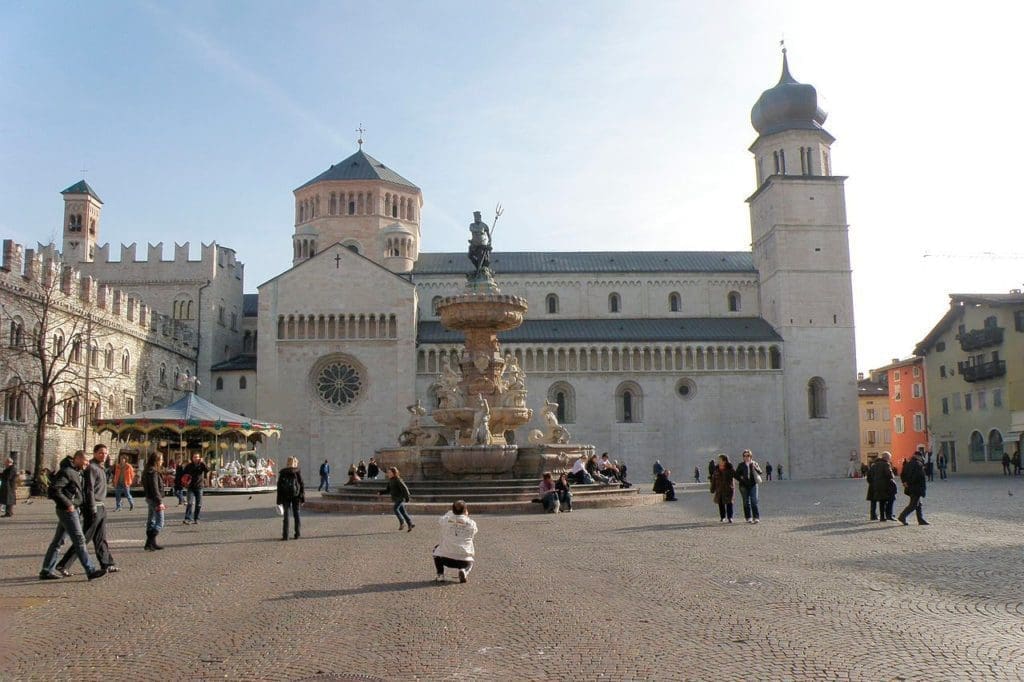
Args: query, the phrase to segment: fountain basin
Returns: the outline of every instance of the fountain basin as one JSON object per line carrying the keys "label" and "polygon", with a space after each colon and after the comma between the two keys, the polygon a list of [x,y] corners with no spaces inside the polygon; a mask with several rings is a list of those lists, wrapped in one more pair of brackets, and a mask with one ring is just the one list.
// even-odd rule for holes
{"label": "fountain basin", "polygon": [[442,466],[449,473],[453,475],[496,474],[503,474],[512,470],[518,457],[518,448],[514,445],[503,445],[457,446],[440,447],[431,449],[439,453]]}
{"label": "fountain basin", "polygon": [[[506,430],[513,430],[520,426],[529,422],[533,414],[533,409],[522,407],[491,407],[490,412],[490,431],[495,437],[502,436]],[[432,416],[435,421],[448,427],[460,430],[467,438],[474,423],[475,408],[439,408],[432,411]]]}
{"label": "fountain basin", "polygon": [[469,293],[444,298],[436,305],[443,327],[458,330],[486,330],[494,332],[513,329],[521,325],[528,306],[526,300],[517,296],[502,294],[488,294]]}

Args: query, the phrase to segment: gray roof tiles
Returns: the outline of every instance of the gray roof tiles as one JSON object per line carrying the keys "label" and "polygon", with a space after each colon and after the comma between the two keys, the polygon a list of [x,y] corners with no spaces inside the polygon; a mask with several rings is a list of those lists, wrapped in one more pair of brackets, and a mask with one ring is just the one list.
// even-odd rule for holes
{"label": "gray roof tiles", "polygon": [[324,172],[300,186],[299,189],[324,181],[362,180],[378,180],[406,186],[415,189],[419,189],[415,184],[400,175],[360,149],[355,153],[341,162],[334,164]]}
{"label": "gray roof tiles", "polygon": [[[521,328],[498,334],[502,343],[533,343],[656,342],[781,342],[782,338],[764,319],[757,317],[692,317],[688,318],[622,319],[559,319],[525,320]],[[463,340],[461,333],[444,329],[438,321],[420,321],[418,328],[418,343],[460,344]]]}
{"label": "gray roof tiles", "polygon": [[[628,252],[493,252],[490,265],[496,274],[560,273],[672,272],[741,273],[756,273],[751,252],[655,251],[632,251]],[[421,253],[414,267],[413,275],[462,274],[473,268],[464,252],[452,253]]]}
{"label": "gray roof tiles", "polygon": [[94,198],[102,204],[102,201],[98,195],[84,179],[83,179],[62,191],[61,194],[86,194]]}

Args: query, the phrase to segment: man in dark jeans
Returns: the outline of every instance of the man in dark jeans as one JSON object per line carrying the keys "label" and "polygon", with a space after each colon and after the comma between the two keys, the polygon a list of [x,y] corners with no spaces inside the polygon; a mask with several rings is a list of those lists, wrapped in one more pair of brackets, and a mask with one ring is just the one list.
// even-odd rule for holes
{"label": "man in dark jeans", "polygon": [[185,513],[184,524],[194,523],[198,524],[201,511],[203,491],[206,474],[210,471],[200,454],[197,452],[192,454],[192,460],[185,468],[182,478],[182,482],[187,488],[187,500]]}
{"label": "man in dark jeans", "polygon": [[922,503],[921,499],[925,497],[927,482],[922,459],[922,454],[919,450],[909,459],[905,462],[901,474],[901,479],[904,484],[905,493],[910,499],[907,505],[897,518],[904,526],[908,525],[907,517],[912,511],[916,512],[917,520],[919,525],[931,525],[923,518]]}
{"label": "man in dark jeans", "polygon": [[[323,490],[329,491],[329,484],[330,466],[328,461],[326,458],[319,468],[320,482],[318,487],[318,491]],[[371,464],[373,461],[371,458]]]}
{"label": "man in dark jeans", "polygon": [[58,552],[66,537],[70,537],[73,547],[90,581],[106,574],[106,569],[96,567],[88,553],[78,510],[83,501],[83,486],[81,472],[87,463],[84,451],[77,451],[71,459],[70,465],[62,468],[54,475],[48,493],[55,503],[58,520],[58,526],[44,558],[39,576],[41,580],[61,579],[61,575],[55,572]]}
{"label": "man in dark jeans", "polygon": [[[86,543],[92,541],[100,566],[110,572],[119,572],[112,557],[106,535],[106,513],[104,505],[107,493],[107,480],[105,466],[108,450],[106,445],[96,444],[93,451],[93,458],[86,467],[83,474],[83,502],[81,508]],[[57,564],[56,569],[63,576],[71,575],[67,568],[74,557],[75,550],[72,546]]]}

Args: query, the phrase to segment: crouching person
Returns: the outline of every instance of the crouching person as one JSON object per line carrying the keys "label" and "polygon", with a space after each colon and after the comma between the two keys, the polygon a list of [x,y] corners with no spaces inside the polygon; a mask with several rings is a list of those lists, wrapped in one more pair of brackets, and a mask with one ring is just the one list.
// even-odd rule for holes
{"label": "crouching person", "polygon": [[674,482],[671,481],[670,476],[671,472],[667,469],[656,475],[653,487],[653,492],[663,494],[665,501],[676,501],[674,489]]}
{"label": "crouching person", "polygon": [[542,479],[538,486],[538,495],[545,511],[549,513],[558,513],[560,506],[559,495],[550,472],[543,472]]}
{"label": "crouching person", "polygon": [[435,581],[444,582],[444,571],[445,567],[457,569],[460,583],[467,583],[467,577],[473,566],[475,558],[474,537],[477,532],[477,525],[469,516],[469,512],[464,501],[459,500],[452,503],[452,509],[440,518],[440,541],[433,551],[433,558],[436,571]]}

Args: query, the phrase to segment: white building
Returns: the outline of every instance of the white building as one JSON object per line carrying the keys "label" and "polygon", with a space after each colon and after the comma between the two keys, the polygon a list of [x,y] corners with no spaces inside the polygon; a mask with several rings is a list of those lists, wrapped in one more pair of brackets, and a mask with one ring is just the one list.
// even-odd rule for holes
{"label": "white building", "polygon": [[[853,310],[843,177],[831,175],[830,136],[813,87],[793,80],[784,58],[782,78],[756,102],[750,117],[758,135],[752,146],[757,180],[750,195],[751,252],[494,252],[491,264],[503,292],[525,297],[531,306],[523,327],[500,336],[505,349],[516,354],[527,373],[530,404],[537,413],[545,399],[555,403],[574,440],[593,443],[644,476],[658,458],[682,479],[721,451],[735,456],[746,446],[795,477],[843,476],[858,439]],[[259,286],[259,296],[242,295],[242,266],[231,251],[212,243],[195,262],[178,248],[174,261],[162,261],[158,244],[144,262],[134,262],[134,246],[122,248],[121,262],[112,262],[95,242],[98,208],[79,196],[66,221],[65,251],[79,253],[80,266],[99,280],[126,288],[192,322],[197,334],[201,393],[229,409],[284,424],[282,450],[298,456],[309,475],[324,458],[339,468],[372,455],[375,448],[393,445],[409,417],[405,407],[418,399],[432,406],[429,390],[444,354],[456,352],[460,338],[440,327],[432,302],[460,291],[470,265],[465,253],[420,253],[422,192],[416,185],[361,150],[295,189],[295,227],[292,239],[292,267]]]}

